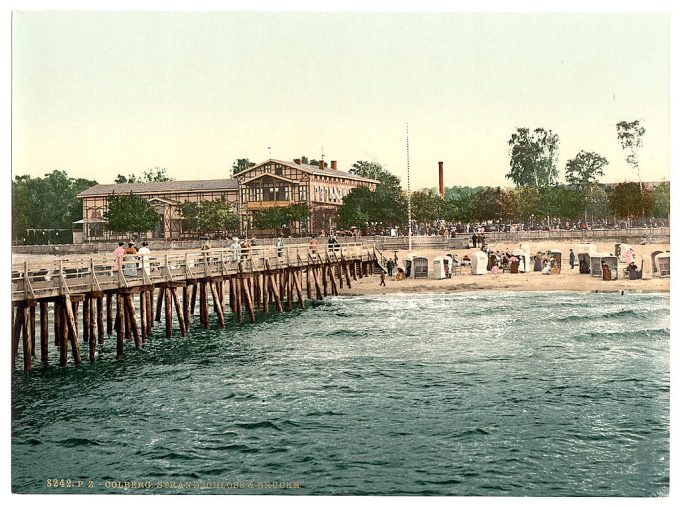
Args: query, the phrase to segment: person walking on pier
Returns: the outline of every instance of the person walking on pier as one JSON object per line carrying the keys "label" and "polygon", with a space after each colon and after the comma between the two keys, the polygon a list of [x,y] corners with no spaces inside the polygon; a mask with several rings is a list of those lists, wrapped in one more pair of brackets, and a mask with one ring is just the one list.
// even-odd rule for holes
{"label": "person walking on pier", "polygon": [[233,237],[233,241],[230,247],[232,251],[232,260],[236,262],[240,261],[241,257],[241,245],[238,237]]}
{"label": "person walking on pier", "polygon": [[142,242],[142,245],[138,252],[141,263],[141,269],[145,271],[147,276],[150,274],[150,267],[149,256],[148,256],[151,252],[148,246],[148,242]]}
{"label": "person walking on pier", "polygon": [[282,237],[278,237],[276,242],[277,254],[278,258],[283,256],[284,248],[284,243]]}
{"label": "person walking on pier", "polygon": [[119,242],[117,247],[115,248],[113,253],[114,255],[114,263],[112,269],[113,272],[122,270],[123,259],[125,254],[124,242]]}
{"label": "person walking on pier", "polygon": [[137,254],[137,250],[132,242],[128,242],[128,246],[125,250],[125,255],[126,257],[124,271],[125,276],[135,277],[138,275],[137,270],[137,264],[135,256]]}

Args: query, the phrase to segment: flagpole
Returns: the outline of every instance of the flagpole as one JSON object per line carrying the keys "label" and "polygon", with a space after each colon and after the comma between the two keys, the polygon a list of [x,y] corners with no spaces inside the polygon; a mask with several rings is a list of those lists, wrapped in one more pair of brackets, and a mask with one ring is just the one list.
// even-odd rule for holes
{"label": "flagpole", "polygon": [[410,254],[412,247],[412,232],[411,215],[412,211],[411,204],[410,172],[410,159],[409,144],[408,121],[406,124],[406,150],[407,172],[407,187],[408,209],[408,250]]}

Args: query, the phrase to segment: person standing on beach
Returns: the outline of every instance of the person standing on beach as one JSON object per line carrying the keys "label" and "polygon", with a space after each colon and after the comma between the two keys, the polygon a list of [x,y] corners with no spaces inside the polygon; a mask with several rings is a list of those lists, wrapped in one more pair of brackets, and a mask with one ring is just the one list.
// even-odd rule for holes
{"label": "person standing on beach", "polygon": [[393,276],[394,265],[395,265],[394,261],[390,258],[387,262],[387,265],[386,265],[388,273],[388,276],[391,277]]}
{"label": "person standing on beach", "polygon": [[571,269],[574,269],[576,260],[576,257],[573,251],[573,249],[570,249],[569,258],[569,262]]}
{"label": "person standing on beach", "polygon": [[385,280],[385,276],[384,272],[380,274],[380,286],[386,286]]}

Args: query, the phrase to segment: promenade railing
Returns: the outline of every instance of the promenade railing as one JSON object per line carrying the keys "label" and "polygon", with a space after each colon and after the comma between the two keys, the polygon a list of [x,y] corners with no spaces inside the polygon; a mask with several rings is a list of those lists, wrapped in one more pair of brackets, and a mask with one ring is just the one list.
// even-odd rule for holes
{"label": "promenade railing", "polygon": [[307,243],[280,247],[272,246],[258,246],[245,249],[224,248],[220,249],[154,252],[147,254],[131,254],[116,258],[112,254],[55,259],[39,259],[12,264],[12,300],[36,299],[71,293],[96,292],[112,289],[149,285],[167,282],[179,282],[195,279],[271,270],[347,260],[369,261],[375,258],[374,247],[355,242],[332,245],[321,244],[313,250]]}

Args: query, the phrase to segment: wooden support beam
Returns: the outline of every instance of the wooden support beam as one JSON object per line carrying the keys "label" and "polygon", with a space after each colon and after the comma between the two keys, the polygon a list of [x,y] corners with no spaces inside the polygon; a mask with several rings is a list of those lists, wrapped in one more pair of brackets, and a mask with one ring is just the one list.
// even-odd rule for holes
{"label": "wooden support beam", "polygon": [[235,291],[236,301],[235,299],[236,317],[238,322],[242,322],[242,317],[243,319],[242,312],[243,306],[242,302],[243,290],[243,286],[242,279],[240,273],[233,278],[235,281]]}
{"label": "wooden support beam", "polygon": [[354,261],[350,261],[351,268],[352,278],[354,281],[357,281],[357,275],[356,262]]}
{"label": "wooden support beam", "polygon": [[113,334],[113,321],[112,298],[112,294],[108,293],[106,295],[106,303],[107,323],[106,334],[110,336]]}
{"label": "wooden support beam", "polygon": [[271,272],[268,278],[270,287],[273,295],[277,310],[279,313],[283,312],[283,307],[280,294],[278,288],[278,284],[276,281],[274,273],[273,275]]}
{"label": "wooden support beam", "polygon": [[88,336],[89,354],[89,359],[92,363],[95,359],[96,345],[96,339],[97,339],[95,326],[96,322],[95,305],[95,300],[90,295],[90,302],[88,306],[88,312],[89,314],[88,318],[89,332]]}
{"label": "wooden support beam", "polygon": [[234,278],[231,276],[228,280],[229,292],[229,302],[230,308],[232,313],[236,313],[236,300],[235,287],[236,283]]}
{"label": "wooden support beam", "polygon": [[297,296],[299,306],[303,309],[305,308],[303,292],[301,286],[301,270],[295,270],[290,274],[292,274],[293,282]]}
{"label": "wooden support beam", "polygon": [[314,266],[312,268],[312,272],[315,288],[316,293],[316,297],[319,301],[323,299],[323,292],[320,286],[318,278],[317,268],[318,267]]}
{"label": "wooden support beam", "polygon": [[342,266],[343,273],[341,273],[341,277],[342,277],[344,273],[346,280],[347,287],[351,289],[351,281],[350,276],[349,267],[347,263],[343,261]]}
{"label": "wooden support beam", "polygon": [[180,304],[178,293],[178,288],[171,288],[171,293],[177,315],[178,322],[180,330],[180,336],[185,337],[187,333],[186,325],[184,318],[184,312]]}
{"label": "wooden support beam", "polygon": [[323,289],[323,296],[326,297],[328,293],[328,288],[327,269],[327,265],[323,264],[321,264],[320,269],[321,269],[321,273]]}
{"label": "wooden support beam", "polygon": [[49,333],[49,307],[47,302],[40,301],[40,319],[41,323],[40,330],[40,338],[41,346],[40,344],[41,354],[41,362],[47,364],[48,362],[48,355]]}
{"label": "wooden support beam", "polygon": [[153,306],[154,300],[154,287],[152,287],[146,291],[146,296],[147,300],[146,311],[147,328],[149,335],[154,325],[154,314],[153,316],[154,310]]}
{"label": "wooden support beam", "polygon": [[124,297],[120,294],[116,294],[116,321],[120,324],[116,326],[117,359],[122,359],[124,356],[124,332],[122,324],[124,320],[123,311],[124,313],[122,297]]}
{"label": "wooden support beam", "polygon": [[14,314],[13,320],[12,339],[12,369],[14,370],[16,367],[16,358],[18,354],[19,344],[21,337],[23,327],[24,311],[23,312],[24,306],[21,302],[20,305],[16,307],[16,311],[12,310]]}
{"label": "wooden support beam", "polygon": [[140,320],[140,330],[141,338],[143,343],[146,341],[148,334],[146,314],[146,303],[147,299],[146,295],[146,291],[142,290],[139,294]]}
{"label": "wooden support beam", "polygon": [[286,271],[286,287],[287,309],[289,311],[293,309],[293,281],[294,275],[292,269],[288,268]]}
{"label": "wooden support beam", "polygon": [[269,286],[269,276],[267,272],[262,273],[262,307],[263,313],[268,314],[269,310],[270,294],[271,290]]}
{"label": "wooden support beam", "polygon": [[23,356],[24,372],[29,373],[32,368],[32,343],[30,319],[30,310],[28,306],[24,306],[23,309],[22,338]]}
{"label": "wooden support beam", "polygon": [[68,330],[68,340],[71,347],[73,360],[75,365],[78,366],[81,364],[78,342],[77,316],[78,308],[78,301],[71,302],[69,295],[64,295],[64,305],[66,309]]}
{"label": "wooden support beam", "polygon": [[255,317],[252,297],[250,283],[248,279],[242,279],[244,290],[244,300],[247,311],[251,322],[255,322]]}
{"label": "wooden support beam", "polygon": [[35,302],[31,302],[33,303],[29,305],[29,314],[31,345],[31,352],[33,357],[37,356],[36,355],[36,306]]}
{"label": "wooden support beam", "polygon": [[61,304],[61,301],[58,299],[53,302],[53,316],[54,318],[53,323],[54,345],[57,347],[61,345],[61,338],[60,338],[62,327],[63,329],[62,322],[63,312]]}
{"label": "wooden support beam", "polygon": [[191,317],[190,310],[190,293],[195,287],[195,285],[190,286],[188,285],[182,288],[182,311],[185,325],[185,329],[188,333],[189,330]]}
{"label": "wooden support beam", "polygon": [[60,366],[64,367],[67,366],[69,337],[68,314],[66,307],[70,305],[70,301],[67,305],[66,301],[62,298],[60,323],[61,327],[59,332],[60,348]]}
{"label": "wooden support beam", "polygon": [[165,300],[165,293],[166,289],[162,286],[159,290],[158,298],[156,304],[156,308],[155,321],[160,323],[162,310],[163,302],[164,298]]}
{"label": "wooden support beam", "polygon": [[164,301],[165,311],[165,334],[166,338],[172,337],[172,311],[171,294],[169,288],[163,288]]}
{"label": "wooden support beam", "polygon": [[199,292],[199,287],[201,287],[194,284],[193,289],[191,295],[190,314],[192,317],[195,313],[195,307],[197,295],[197,292]]}
{"label": "wooden support beam", "polygon": [[206,285],[207,283],[205,279],[199,281],[200,291],[199,312],[201,324],[205,330],[209,327],[209,309],[208,302],[207,289]]}
{"label": "wooden support beam", "polygon": [[89,343],[90,325],[90,307],[91,297],[87,293],[83,302],[82,328],[83,326],[83,343]]}
{"label": "wooden support beam", "polygon": [[136,350],[141,350],[141,340],[134,304],[133,294],[125,294],[125,306],[127,307],[128,327],[131,331],[132,337],[133,335]]}
{"label": "wooden support beam", "polygon": [[103,321],[103,296],[99,296],[96,300],[97,321],[98,337],[98,344],[104,344],[105,336],[105,331]]}
{"label": "wooden support beam", "polygon": [[217,316],[220,328],[225,328],[225,323],[223,310],[219,300],[218,290],[214,283],[209,282],[210,287],[213,300],[213,304],[215,312]]}
{"label": "wooden support beam", "polygon": [[328,277],[330,281],[332,295],[338,295],[338,291],[336,282],[335,277],[333,272],[334,268],[332,264],[327,264],[329,265],[324,266],[328,273]]}
{"label": "wooden support beam", "polygon": [[311,269],[308,265],[305,271],[307,299],[312,299],[312,289],[311,280],[310,269]]}
{"label": "wooden support beam", "polygon": [[343,275],[341,263],[340,261],[337,262],[331,265],[331,269],[333,270],[334,276],[337,272],[337,277],[339,284],[339,288],[342,289],[343,287]]}
{"label": "wooden support beam", "polygon": [[129,307],[128,309],[127,301],[128,293],[120,292],[123,297],[123,313],[124,319],[125,341],[131,341],[132,339],[131,317]]}

